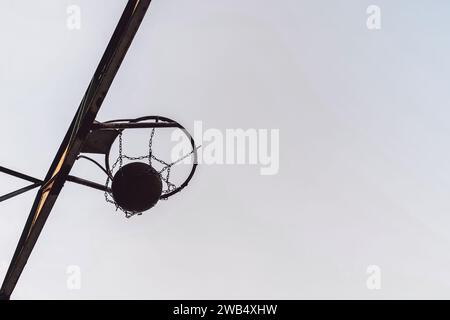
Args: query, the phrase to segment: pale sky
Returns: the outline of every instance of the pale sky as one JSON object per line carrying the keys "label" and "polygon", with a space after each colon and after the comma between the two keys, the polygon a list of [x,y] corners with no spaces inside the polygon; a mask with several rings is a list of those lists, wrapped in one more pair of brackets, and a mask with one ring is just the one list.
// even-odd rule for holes
{"label": "pale sky", "polygon": [[[99,120],[157,115],[174,118],[192,130],[196,121],[202,121],[205,129],[280,129],[280,172],[273,176],[262,176],[257,165],[201,165],[188,190],[139,217],[127,220],[104,201],[103,193],[67,183],[57,202],[12,298],[19,299],[184,299],[441,298],[450,298],[450,152],[447,146],[450,93],[447,88],[450,65],[448,1],[274,0],[154,0],[101,110]],[[2,146],[0,164],[43,179],[60,144],[127,1],[123,0],[23,1],[3,0],[0,4],[0,81]],[[32,192],[0,204],[0,278],[5,273],[36,193]],[[103,174],[89,163],[78,162],[71,173],[104,183]],[[366,8],[372,4],[381,7],[381,30],[368,30]],[[67,29],[67,6],[74,5],[81,7],[81,30]],[[369,290],[367,267],[375,265],[381,270],[381,290]],[[4,194],[26,184],[14,178],[0,174],[0,192]],[[67,267],[78,266],[81,272],[81,289],[69,290]],[[145,139],[128,141],[129,147],[146,153]]]}

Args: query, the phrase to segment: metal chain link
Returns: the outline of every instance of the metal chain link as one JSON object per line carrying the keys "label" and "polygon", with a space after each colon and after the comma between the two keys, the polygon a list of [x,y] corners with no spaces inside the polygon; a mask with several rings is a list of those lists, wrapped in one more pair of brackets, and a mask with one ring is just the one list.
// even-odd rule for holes
{"label": "metal chain link", "polygon": [[123,165],[123,139],[122,132],[120,132],[119,135],[119,154],[120,164],[119,169],[121,169]]}
{"label": "metal chain link", "polygon": [[153,140],[155,133],[155,128],[153,128],[151,132],[151,135],[149,141],[149,165],[153,166],[152,165],[152,160],[153,152],[152,148],[153,144]]}

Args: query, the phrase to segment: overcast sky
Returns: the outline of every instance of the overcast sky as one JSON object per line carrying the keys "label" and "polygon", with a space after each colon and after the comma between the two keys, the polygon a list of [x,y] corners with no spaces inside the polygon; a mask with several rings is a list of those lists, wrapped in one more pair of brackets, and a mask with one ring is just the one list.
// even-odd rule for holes
{"label": "overcast sky", "polygon": [[[446,147],[450,135],[448,75],[450,71],[449,1],[273,0],[154,0],[100,113],[99,120],[157,114],[175,119],[193,131],[195,121],[202,121],[204,129],[280,129],[280,169],[277,175],[262,176],[258,165],[201,165],[188,190],[139,217],[128,220],[104,201],[103,193],[67,183],[59,198],[12,297],[18,299],[36,298],[79,299],[107,298],[170,299],[259,298],[278,299],[331,298],[450,298],[450,150]],[[0,99],[1,138],[0,164],[43,179],[127,1],[123,0],[24,1],[2,0],[0,4]],[[0,278],[4,276],[36,193],[32,192],[0,204]],[[104,183],[103,174],[89,163],[77,162],[72,174]],[[366,24],[370,4],[381,7],[381,30],[369,30]],[[69,30],[67,9],[71,4],[81,8],[81,30]],[[3,194],[25,185],[22,181],[1,174],[0,190]],[[371,265],[381,272],[381,290],[371,290],[367,285]],[[81,289],[73,290],[67,285],[72,265],[81,271]],[[146,152],[145,138],[127,142],[134,149]]]}

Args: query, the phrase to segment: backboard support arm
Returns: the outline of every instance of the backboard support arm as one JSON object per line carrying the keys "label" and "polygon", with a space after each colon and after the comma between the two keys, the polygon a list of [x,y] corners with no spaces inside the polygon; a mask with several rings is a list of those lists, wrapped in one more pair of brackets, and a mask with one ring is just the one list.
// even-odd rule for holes
{"label": "backboard support arm", "polygon": [[67,181],[73,182],[74,183],[92,188],[98,190],[106,192],[110,192],[111,190],[104,185],[100,184],[84,179],[80,178],[75,176],[69,175],[67,179]]}

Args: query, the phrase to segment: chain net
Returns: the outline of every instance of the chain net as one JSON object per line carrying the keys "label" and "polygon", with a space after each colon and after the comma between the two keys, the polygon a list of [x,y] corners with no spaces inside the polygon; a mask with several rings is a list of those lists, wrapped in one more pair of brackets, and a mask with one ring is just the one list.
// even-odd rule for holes
{"label": "chain net", "polygon": [[[176,185],[170,181],[172,167],[185,159],[194,153],[194,151],[171,163],[166,162],[156,157],[153,153],[152,147],[156,129],[152,128],[148,146],[148,152],[146,155],[135,157],[131,157],[123,153],[123,133],[119,132],[119,156],[111,167],[106,183],[105,200],[109,203],[113,204],[116,208],[116,211],[120,210],[120,211],[124,212],[126,217],[129,218],[136,215],[142,215],[142,212],[131,212],[119,206],[114,199],[112,195],[111,188],[114,173],[122,168],[125,161],[147,161],[149,165],[153,167],[154,162],[162,165],[162,169],[158,170],[157,171],[163,183],[163,187],[162,196],[172,192],[177,189]],[[168,198],[160,198],[165,200]]]}

